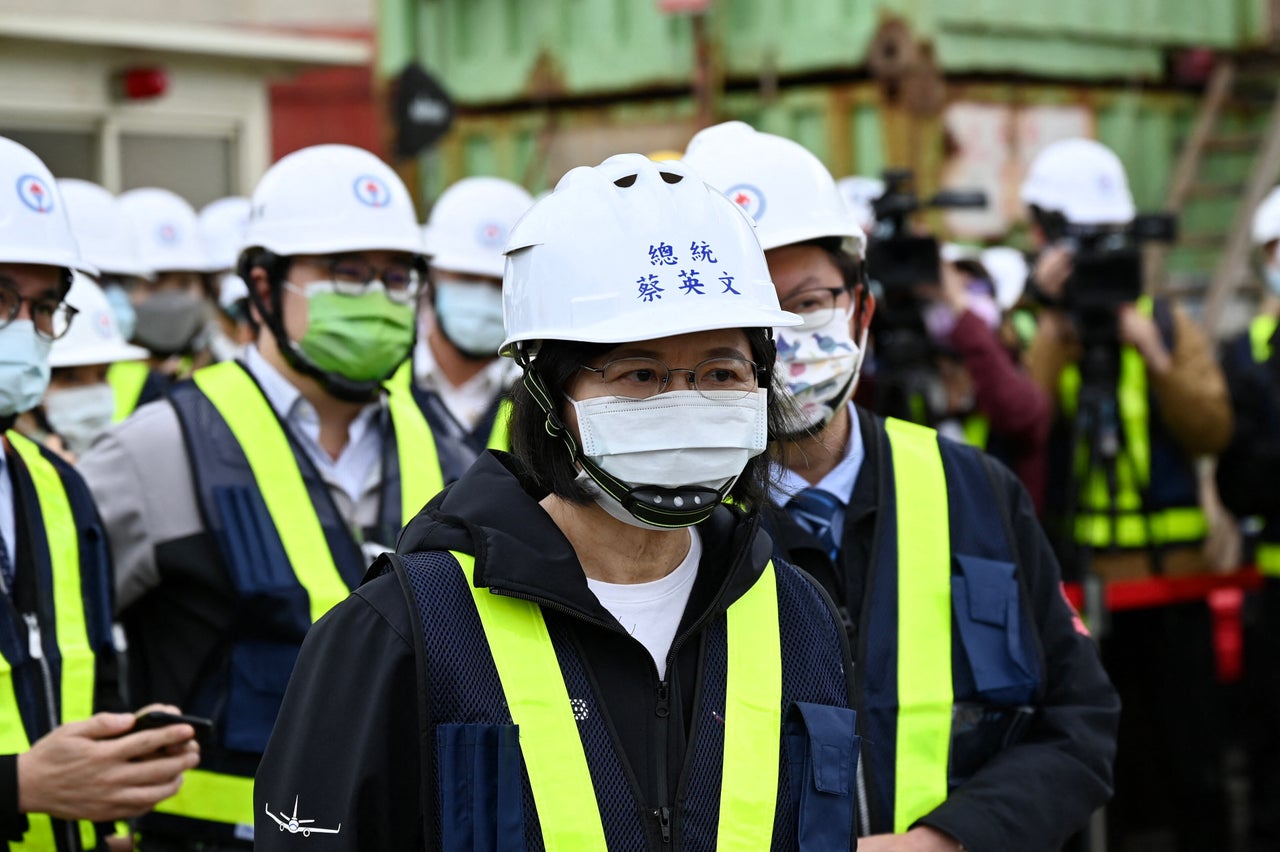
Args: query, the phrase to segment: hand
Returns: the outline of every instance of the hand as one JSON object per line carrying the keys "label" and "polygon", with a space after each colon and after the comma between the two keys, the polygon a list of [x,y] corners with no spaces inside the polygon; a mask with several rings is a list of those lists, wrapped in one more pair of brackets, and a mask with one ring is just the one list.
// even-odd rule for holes
{"label": "hand", "polygon": [[1124,343],[1134,346],[1142,357],[1153,374],[1160,375],[1167,373],[1172,366],[1172,357],[1165,347],[1158,328],[1153,319],[1138,311],[1133,304],[1122,305],[1118,313],[1120,339]]}
{"label": "hand", "polygon": [[106,847],[108,852],[132,852],[134,849],[133,837],[128,835],[112,835],[104,839]]}
{"label": "hand", "polygon": [[1066,247],[1054,245],[1044,250],[1037,259],[1033,273],[1033,278],[1040,291],[1053,300],[1061,299],[1065,284],[1071,273],[1073,264],[1071,252]]}
{"label": "hand", "polygon": [[859,852],[959,852],[962,848],[959,842],[944,833],[925,826],[918,826],[902,834],[883,834],[859,838],[858,845]]}
{"label": "hand", "polygon": [[37,741],[28,751],[18,756],[19,810],[24,813],[40,813],[59,818],[104,822],[137,816],[149,811],[156,803],[175,794],[181,785],[183,772],[198,765],[199,755],[191,726],[181,724],[130,734],[135,715],[99,713],[87,720],[62,725]]}

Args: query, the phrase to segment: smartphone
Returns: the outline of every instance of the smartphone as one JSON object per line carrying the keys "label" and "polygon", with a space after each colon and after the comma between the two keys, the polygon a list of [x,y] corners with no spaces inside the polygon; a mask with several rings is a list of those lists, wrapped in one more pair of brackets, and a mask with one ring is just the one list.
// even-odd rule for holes
{"label": "smartphone", "polygon": [[193,726],[197,740],[209,735],[212,728],[212,721],[206,718],[160,711],[149,711],[138,716],[134,726],[128,733],[132,733],[149,730],[175,724],[187,724]]}

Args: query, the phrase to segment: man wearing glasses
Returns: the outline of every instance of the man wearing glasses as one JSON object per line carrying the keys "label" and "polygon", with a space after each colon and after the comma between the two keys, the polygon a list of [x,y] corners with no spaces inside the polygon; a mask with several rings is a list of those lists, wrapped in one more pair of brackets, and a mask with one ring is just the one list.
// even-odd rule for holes
{"label": "man wearing glasses", "polygon": [[[100,545],[103,532],[87,488],[70,465],[11,429],[16,416],[37,406],[49,384],[51,343],[66,333],[77,311],[64,303],[74,269],[86,271],[51,174],[31,150],[0,137],[0,418],[0,686],[0,840],[32,849],[90,850],[114,831],[109,821],[138,815],[180,787],[183,772],[199,762],[192,727],[183,724],[132,733],[134,715],[94,711],[122,710],[111,630],[110,562]],[[106,839],[108,849],[132,848],[127,837]]]}
{"label": "man wearing glasses", "polygon": [[1025,491],[1010,472],[983,454],[913,424],[880,418],[852,404],[874,306],[862,273],[863,236],[824,165],[802,146],[735,121],[703,130],[692,139],[685,160],[754,218],[781,306],[805,319],[801,326],[775,329],[780,374],[799,405],[799,420],[782,442],[785,467],[776,466],[770,522],[777,557],[799,566],[825,585],[845,619],[853,651],[858,720],[863,746],[858,779],[860,850],[1057,850],[1110,796],[1119,702],[1087,633],[1060,593],[1059,570]]}
{"label": "man wearing glasses", "polygon": [[117,611],[129,637],[130,682],[137,697],[182,696],[182,707],[215,723],[201,772],[189,774],[182,791],[143,823],[143,850],[247,848],[252,845],[252,782],[300,646],[309,626],[357,585],[372,558],[393,546],[399,530],[471,457],[458,443],[434,436],[412,399],[386,396],[382,385],[408,356],[414,344],[414,307],[422,275],[419,232],[410,195],[393,171],[370,153],[346,146],[324,145],[297,151],[270,168],[257,187],[238,271],[248,286],[258,336],[242,360],[208,367],[171,390],[166,401],[141,408],[83,458],[83,472],[101,504],[117,566]]}

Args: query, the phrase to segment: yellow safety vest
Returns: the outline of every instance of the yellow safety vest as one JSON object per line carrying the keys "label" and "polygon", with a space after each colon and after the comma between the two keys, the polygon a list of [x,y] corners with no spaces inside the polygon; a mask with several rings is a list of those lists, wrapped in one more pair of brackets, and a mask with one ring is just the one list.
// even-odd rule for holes
{"label": "yellow safety vest", "polygon": [[945,801],[948,793],[947,776],[954,699],[952,681],[952,629],[950,525],[946,480],[935,430],[893,418],[885,421],[893,458],[898,553],[897,686],[898,699],[893,816],[894,831],[900,833]]}
{"label": "yellow safety vest", "polygon": [[[226,362],[197,370],[192,379],[220,413],[240,444],[298,581],[308,593],[312,623],[348,596],[350,590],[337,568],[284,428],[260,389],[241,364]],[[406,524],[444,485],[433,434],[413,399],[390,394],[388,400],[400,468],[402,521]],[[179,793],[156,807],[156,811],[201,820],[250,827],[254,824],[252,778],[194,769],[186,773]]]}
{"label": "yellow safety vest", "polygon": [[[487,443],[485,448],[506,452],[510,452],[510,438],[509,434],[511,413],[513,407],[509,399],[503,398],[500,402]],[[406,360],[386,384],[388,390],[391,396],[401,395],[412,398],[412,365],[411,360]]]}
{"label": "yellow safety vest", "polygon": [[[1120,354],[1120,373],[1117,385],[1117,399],[1126,452],[1117,466],[1117,491],[1115,499],[1115,535],[1113,540],[1111,508],[1104,470],[1086,470],[1088,447],[1074,447],[1077,474],[1082,480],[1080,508],[1075,521],[1075,535],[1078,543],[1097,548],[1113,547],[1135,548],[1197,542],[1207,534],[1207,521],[1199,506],[1174,507],[1143,513],[1141,493],[1150,483],[1150,412],[1146,366],[1141,356],[1132,346],[1123,345]],[[1060,383],[1060,394],[1063,411],[1069,417],[1075,416],[1081,382],[1078,365],[1070,365],[1064,369]],[[1148,296],[1137,301],[1137,309],[1149,318],[1153,312],[1153,302]]]}
{"label": "yellow safety vest", "polygon": [[[607,849],[599,808],[571,703],[541,609],[530,601],[495,594],[474,584],[474,556],[453,552],[466,576],[519,738],[546,850],[554,852]],[[717,847],[721,850],[768,850],[773,836],[782,719],[781,650],[776,581],[771,562],[751,589],[727,610],[728,657],[723,765]]]}
{"label": "yellow safety vest", "polygon": [[[1256,364],[1262,364],[1269,360],[1272,354],[1271,341],[1276,331],[1278,321],[1276,316],[1260,315],[1252,321],[1249,332],[1252,356]],[[1271,542],[1260,542],[1256,550],[1256,562],[1260,573],[1270,576],[1280,577],[1280,544]]]}
{"label": "yellow safety vest", "polygon": [[[61,658],[61,681],[58,688],[61,706],[60,723],[84,720],[93,714],[96,661],[88,633],[82,593],[78,531],[68,496],[57,469],[43,456],[35,443],[12,430],[5,434],[31,476],[50,555],[54,601],[56,642]],[[19,754],[28,750],[31,745],[14,695],[11,664],[0,655],[0,750],[2,754]],[[11,850],[53,851],[56,847],[51,819],[45,815],[29,814],[29,828],[22,841],[8,844]],[[83,848],[92,849],[98,844],[93,823],[81,821],[76,824]]]}
{"label": "yellow safety vest", "polygon": [[985,415],[977,412],[967,415],[963,420],[963,432],[967,443],[972,446],[985,451],[989,442],[990,434],[990,419]]}
{"label": "yellow safety vest", "polygon": [[136,409],[144,386],[150,372],[150,368],[146,361],[120,361],[110,365],[107,374],[108,383],[112,386],[115,400],[115,409],[112,422],[121,422]]}

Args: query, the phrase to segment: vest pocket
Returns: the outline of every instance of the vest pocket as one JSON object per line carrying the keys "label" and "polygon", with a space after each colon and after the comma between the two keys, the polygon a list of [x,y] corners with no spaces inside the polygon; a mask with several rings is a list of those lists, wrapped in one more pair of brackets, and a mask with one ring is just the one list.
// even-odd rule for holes
{"label": "vest pocket", "polygon": [[860,739],[855,732],[856,713],[852,709],[794,701],[784,716],[784,740],[789,769],[790,791],[798,813],[797,839],[800,852],[847,848],[853,833],[857,763],[860,750]]}
{"label": "vest pocket", "polygon": [[443,849],[464,849],[476,852],[522,852],[524,845],[523,778],[518,726],[511,724],[442,724],[437,726],[437,774],[440,791],[440,813]]}
{"label": "vest pocket", "polygon": [[956,554],[954,558],[960,572],[951,577],[953,613],[973,682],[974,696],[956,695],[957,701],[970,699],[998,705],[1024,705],[1033,702],[1039,683],[1032,639],[1024,622],[1014,563]]}
{"label": "vest pocket", "polygon": [[264,751],[280,708],[299,650],[295,644],[248,641],[238,643],[232,648],[229,697],[223,739],[227,749],[260,754]]}

